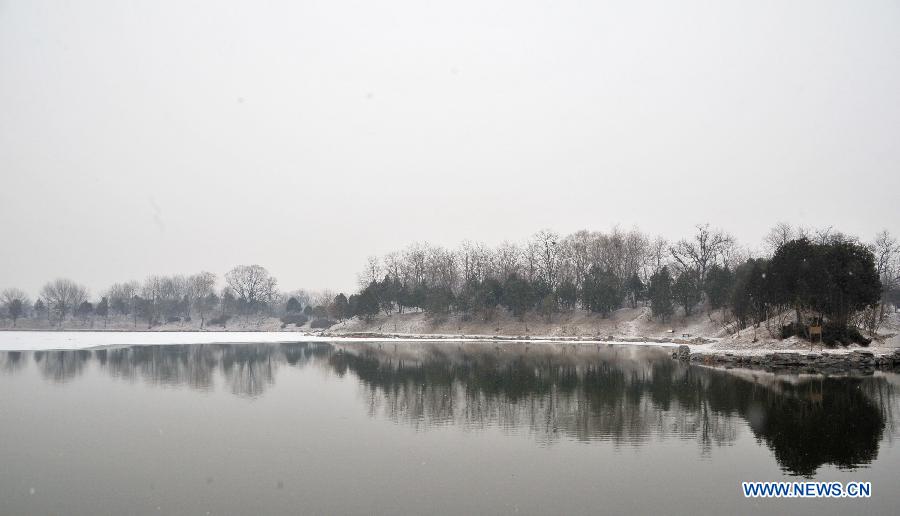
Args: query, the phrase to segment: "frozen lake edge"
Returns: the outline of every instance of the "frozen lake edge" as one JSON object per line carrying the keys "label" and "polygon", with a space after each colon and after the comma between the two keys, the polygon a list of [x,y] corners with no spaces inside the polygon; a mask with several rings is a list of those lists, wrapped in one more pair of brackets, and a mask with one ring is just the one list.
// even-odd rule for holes
{"label": "frozen lake edge", "polygon": [[295,342],[471,342],[493,343],[508,342],[541,343],[602,344],[643,346],[676,347],[677,343],[585,340],[567,340],[548,338],[501,338],[470,336],[466,337],[448,336],[378,336],[366,337],[309,335],[297,332],[244,331],[68,331],[8,330],[0,332],[0,351],[78,350],[99,348],[111,346],[208,344],[290,343]]}

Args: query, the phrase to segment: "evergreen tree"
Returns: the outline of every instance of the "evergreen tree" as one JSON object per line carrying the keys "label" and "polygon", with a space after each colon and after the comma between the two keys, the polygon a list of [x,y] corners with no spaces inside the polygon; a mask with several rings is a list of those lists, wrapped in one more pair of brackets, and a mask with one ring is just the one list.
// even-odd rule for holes
{"label": "evergreen tree", "polygon": [[33,306],[34,313],[36,317],[41,317],[46,314],[49,316],[49,311],[46,306],[42,299],[38,298],[35,302]]}
{"label": "evergreen tree", "polygon": [[359,294],[352,294],[348,299],[347,313],[347,317],[350,318],[360,316],[359,311]]}
{"label": "evergreen tree", "polygon": [[735,269],[734,280],[729,302],[732,308],[732,312],[737,319],[740,327],[745,328],[750,324],[758,324],[767,318],[767,309],[768,301],[771,297],[768,290],[770,283],[767,279],[768,262],[763,259],[751,259]]}
{"label": "evergreen tree", "polygon": [[379,303],[373,289],[367,287],[357,296],[355,311],[357,315],[363,318],[367,321],[371,321],[374,316],[378,314],[379,310]]}
{"label": "evergreen tree", "polygon": [[828,280],[822,261],[822,248],[806,239],[802,238],[787,242],[778,247],[769,264],[767,277],[769,300],[774,304],[795,309],[797,324],[802,321],[801,310],[812,308],[816,299],[823,298],[825,285]]}
{"label": "evergreen tree", "polygon": [[531,284],[525,279],[521,278],[516,274],[511,274],[506,281],[503,290],[503,304],[512,311],[514,315],[522,319],[527,311],[534,306],[533,290]]}
{"label": "evergreen tree", "polygon": [[343,293],[339,293],[334,299],[332,303],[329,308],[329,312],[331,313],[332,317],[342,321],[346,315],[348,310],[348,300]]}
{"label": "evergreen tree", "polygon": [[102,297],[101,301],[99,302],[94,311],[96,315],[104,318],[104,325],[105,327],[108,320],[109,308],[109,302],[107,297]]}
{"label": "evergreen tree", "polygon": [[380,282],[374,282],[373,287],[381,309],[387,315],[394,311],[394,307],[398,305],[397,300],[400,296],[399,285],[393,281],[390,277],[386,277]]}
{"label": "evergreen tree", "polygon": [[546,317],[548,323],[552,321],[552,315],[557,312],[559,307],[559,303],[556,295],[551,293],[546,295],[542,300],[540,306],[541,313]]}
{"label": "evergreen tree", "polygon": [[820,312],[841,334],[847,329],[853,313],[878,303],[882,289],[872,252],[861,244],[841,239],[821,244],[815,244],[805,239],[796,239],[783,244],[776,251],[769,266],[768,287],[771,303],[794,308],[801,333],[804,327],[801,311],[806,309]]}
{"label": "evergreen tree", "polygon": [[454,303],[454,297],[452,291],[446,287],[435,287],[428,289],[426,300],[426,310],[432,314],[445,313],[449,312],[450,308]]}
{"label": "evergreen tree", "polygon": [[424,309],[426,303],[427,293],[427,288],[422,284],[418,284],[410,290],[409,297],[409,304],[408,306],[417,308]]}
{"label": "evergreen tree", "polygon": [[674,297],[683,308],[686,316],[691,315],[693,309],[701,300],[702,292],[698,274],[691,270],[685,270],[677,278],[672,288]]}
{"label": "evergreen tree", "polygon": [[574,283],[570,280],[564,280],[557,288],[557,297],[562,308],[568,310],[574,309],[578,299],[578,292]]}
{"label": "evergreen tree", "polygon": [[672,300],[672,280],[666,265],[665,265],[650,278],[650,284],[648,290],[648,294],[650,299],[652,315],[659,318],[663,321],[667,321],[674,311]]}
{"label": "evergreen tree", "polygon": [[626,291],[630,306],[636,309],[638,301],[642,300],[644,296],[644,286],[636,272],[635,271],[626,283]]}
{"label": "evergreen tree", "polygon": [[454,298],[454,308],[457,312],[462,313],[465,320],[475,309],[477,292],[479,287],[478,283],[474,280],[470,280],[462,287]]}
{"label": "evergreen tree", "polygon": [[84,320],[93,313],[93,305],[87,301],[83,301],[76,310],[76,315]]}
{"label": "evergreen tree", "polygon": [[[495,310],[503,298],[503,286],[499,281],[493,278],[489,278],[480,283],[476,283],[474,289],[471,293],[472,309],[480,314],[481,318],[486,321],[492,318]],[[457,299],[457,305],[462,304]]]}
{"label": "evergreen tree", "polygon": [[734,275],[728,267],[722,267],[718,265],[714,265],[708,270],[703,292],[705,292],[711,308],[718,309],[723,307],[728,304],[730,295],[734,285]]}
{"label": "evergreen tree", "polygon": [[497,307],[500,303],[503,297],[503,286],[499,281],[493,278],[489,278],[480,284],[476,290],[475,301],[475,307],[480,310],[491,310]]}
{"label": "evergreen tree", "polygon": [[858,243],[846,241],[837,241],[824,245],[822,260],[827,281],[823,287],[824,295],[814,300],[813,308],[826,315],[831,323],[842,329],[847,328],[854,313],[877,305],[881,297],[882,285],[875,264],[874,256],[870,249]]}
{"label": "evergreen tree", "polygon": [[582,290],[582,301],[585,308],[591,311],[600,313],[605,317],[612,311],[618,309],[621,305],[624,297],[624,293],[615,275],[610,271],[593,266],[585,278]]}
{"label": "evergreen tree", "polygon": [[287,313],[298,313],[302,311],[302,307],[300,301],[295,297],[290,297],[287,303],[285,309]]}

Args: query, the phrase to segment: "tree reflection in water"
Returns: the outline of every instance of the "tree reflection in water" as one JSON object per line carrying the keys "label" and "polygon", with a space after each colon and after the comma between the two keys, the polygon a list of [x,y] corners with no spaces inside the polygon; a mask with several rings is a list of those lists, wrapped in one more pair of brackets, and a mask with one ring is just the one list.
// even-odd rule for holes
{"label": "tree reflection in water", "polygon": [[25,363],[23,359],[23,353],[18,351],[9,351],[11,352],[0,353],[0,369],[5,373],[15,373],[23,367]]}
{"label": "tree reflection in water", "polygon": [[653,438],[696,439],[702,454],[734,442],[743,423],[772,450],[780,466],[790,474],[812,476],[823,463],[847,469],[867,464],[876,458],[887,420],[891,421],[895,387],[883,377],[852,378],[780,377],[763,372],[729,371],[688,365],[673,361],[665,350],[646,348],[503,345],[418,345],[414,348],[406,346],[342,346],[328,361],[337,372],[353,372],[361,380],[370,412],[418,427],[451,424],[473,429],[493,425],[512,431],[528,430],[542,443],[549,444],[559,439],[601,440],[639,445]]}
{"label": "tree reflection in water", "polygon": [[92,354],[89,350],[78,350],[76,351],[40,351],[34,352],[33,357],[41,373],[45,378],[53,380],[57,382],[66,382],[79,375],[83,372],[86,365]]}
{"label": "tree reflection in water", "polygon": [[[422,343],[285,344],[185,345],[115,347],[90,351],[48,351],[31,353],[39,373],[48,380],[64,383],[84,373],[91,361],[114,378],[208,391],[214,388],[217,375],[234,395],[252,398],[261,396],[274,384],[279,367],[299,368],[316,367],[341,377],[352,373],[359,381],[369,414],[421,429],[449,424],[468,430],[496,426],[510,433],[527,432],[544,446],[565,439],[583,441],[608,441],[619,445],[640,445],[652,439],[695,439],[702,454],[710,454],[715,447],[733,444],[745,422],[756,439],[766,443],[785,472],[812,476],[823,463],[849,469],[874,461],[887,424],[893,436],[894,385],[883,376],[861,378],[779,377],[763,372],[729,371],[687,365],[672,360],[666,350],[653,348],[506,343],[502,344]],[[22,369],[27,352],[0,352],[0,374],[15,374]]]}

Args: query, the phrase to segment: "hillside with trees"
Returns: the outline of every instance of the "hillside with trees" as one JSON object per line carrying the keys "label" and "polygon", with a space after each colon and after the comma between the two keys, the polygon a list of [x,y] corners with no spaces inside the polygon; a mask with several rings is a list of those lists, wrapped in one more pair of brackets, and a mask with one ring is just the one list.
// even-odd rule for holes
{"label": "hillside with trees", "polygon": [[360,276],[361,290],[349,298],[349,314],[357,318],[341,327],[361,331],[408,331],[447,333],[502,333],[542,335],[548,334],[649,336],[681,329],[686,333],[722,336],[765,327],[754,336],[811,338],[809,326],[820,327],[825,344],[868,344],[895,311],[900,265],[897,241],[884,231],[870,244],[831,230],[814,231],[782,224],[771,230],[765,242],[766,251],[756,256],[738,245],[732,235],[708,225],[699,225],[691,237],[674,242],[651,238],[637,230],[605,233],[582,231],[564,237],[545,229],[523,244],[504,243],[494,248],[466,242],[454,251],[421,243],[370,261]]}

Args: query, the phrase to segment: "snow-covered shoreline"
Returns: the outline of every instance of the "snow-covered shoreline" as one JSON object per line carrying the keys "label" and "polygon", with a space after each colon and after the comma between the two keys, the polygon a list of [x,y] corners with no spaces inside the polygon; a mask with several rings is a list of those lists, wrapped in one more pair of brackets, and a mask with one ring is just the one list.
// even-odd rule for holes
{"label": "snow-covered shoreline", "polygon": [[453,341],[476,342],[510,342],[589,344],[612,344],[668,347],[688,344],[692,353],[713,355],[725,353],[742,356],[759,356],[777,353],[822,353],[845,354],[857,350],[871,351],[874,355],[893,354],[900,345],[900,318],[893,314],[884,326],[882,335],[866,348],[858,346],[827,348],[793,337],[784,340],[775,338],[764,328],[749,328],[733,333],[726,331],[722,312],[694,313],[691,317],[675,318],[665,323],[651,319],[648,307],[620,308],[607,317],[581,310],[556,314],[551,322],[546,317],[531,317],[521,320],[506,312],[497,313],[492,320],[464,319],[458,316],[435,317],[418,312],[377,316],[370,321],[355,319],[345,320],[327,329],[314,329],[307,326],[284,325],[278,318],[234,318],[227,329],[216,326],[202,329],[189,323],[174,323],[157,326],[150,330],[134,327],[134,321],[116,317],[104,322],[104,328],[74,327],[53,328],[32,326],[28,328],[0,328],[0,350],[55,349],[79,349],[115,345],[135,345],[292,342],[305,341],[361,342],[384,341],[440,342]]}
{"label": "snow-covered shoreline", "polygon": [[216,331],[212,332],[190,331],[183,332],[173,331],[66,331],[10,330],[0,332],[0,351],[76,350],[98,348],[110,346],[212,344],[238,344],[306,342],[382,342],[386,341],[407,342],[482,342],[487,343],[510,342],[592,344],[676,347],[678,343],[649,341],[645,342],[590,340],[568,340],[546,337],[518,338],[514,337],[504,338],[476,336],[430,335],[414,335],[398,336],[394,335],[350,336],[311,334],[296,332],[250,331]]}
{"label": "snow-covered shoreline", "polygon": [[719,339],[689,342],[679,339],[667,341],[656,338],[619,340],[615,339],[565,338],[550,336],[505,336],[437,334],[362,334],[304,333],[293,331],[120,331],[101,330],[97,331],[81,330],[71,331],[8,330],[0,332],[0,351],[75,350],[119,346],[155,345],[280,343],[301,342],[407,342],[438,343],[442,342],[499,343],[514,342],[542,344],[649,346],[672,348],[687,344],[692,354],[727,354],[750,357],[790,352],[844,354],[865,349],[877,356],[895,353],[896,347],[879,347],[861,348],[857,346],[832,348],[824,350],[819,346],[801,349],[796,346],[741,348],[729,349],[727,340]]}

